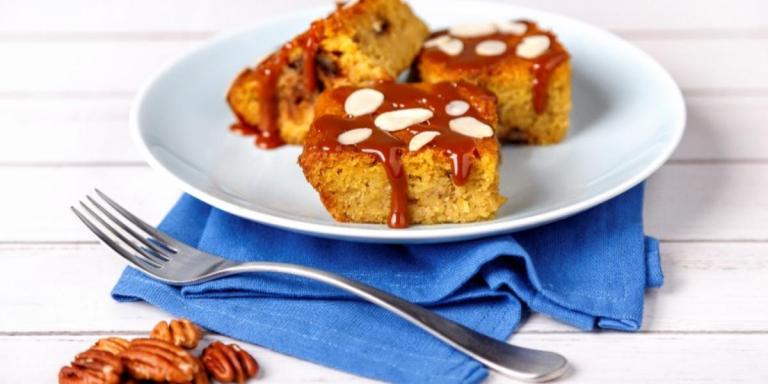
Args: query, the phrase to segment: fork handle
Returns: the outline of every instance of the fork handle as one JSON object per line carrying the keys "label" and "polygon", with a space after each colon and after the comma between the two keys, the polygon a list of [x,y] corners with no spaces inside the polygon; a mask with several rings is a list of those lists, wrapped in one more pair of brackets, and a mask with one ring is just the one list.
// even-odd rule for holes
{"label": "fork handle", "polygon": [[387,310],[416,325],[453,347],[495,371],[510,378],[532,382],[542,382],[552,380],[562,375],[567,369],[567,360],[557,353],[519,347],[491,338],[438,315],[434,312],[368,285],[329,272],[292,264],[264,262],[248,262],[222,269],[205,280],[216,279],[227,275],[254,272],[268,272],[299,276],[331,285],[346,291]]}

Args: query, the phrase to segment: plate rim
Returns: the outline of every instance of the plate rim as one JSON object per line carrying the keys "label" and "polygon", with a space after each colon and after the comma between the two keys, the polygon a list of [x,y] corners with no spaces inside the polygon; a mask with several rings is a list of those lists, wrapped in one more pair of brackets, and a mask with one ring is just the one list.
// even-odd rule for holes
{"label": "plate rim", "polygon": [[[584,211],[619,195],[644,181],[668,160],[681,141],[685,130],[687,113],[682,92],[672,76],[658,61],[636,46],[609,31],[578,19],[552,12],[491,1],[480,1],[483,3],[514,8],[521,13],[533,13],[561,19],[609,37],[624,45],[649,64],[653,70],[672,86],[670,98],[674,100],[674,105],[669,106],[673,111],[673,120],[669,125],[671,136],[658,155],[641,170],[617,185],[593,196],[562,207],[520,218],[497,222],[477,222],[470,226],[441,227],[437,225],[422,226],[416,231],[375,226],[370,228],[350,227],[344,223],[322,224],[293,219],[253,210],[219,198],[185,181],[162,163],[152,152],[142,134],[139,119],[146,95],[157,81],[171,71],[186,58],[232,37],[273,24],[296,18],[295,14],[279,13],[249,25],[227,30],[202,43],[175,56],[153,73],[138,89],[131,103],[129,118],[130,135],[139,152],[152,168],[169,178],[184,192],[212,206],[238,216],[266,225],[291,231],[326,238],[375,243],[400,243],[404,244],[423,243],[452,242],[515,232],[547,224]],[[304,12],[321,14],[332,9],[325,6],[308,7]]]}

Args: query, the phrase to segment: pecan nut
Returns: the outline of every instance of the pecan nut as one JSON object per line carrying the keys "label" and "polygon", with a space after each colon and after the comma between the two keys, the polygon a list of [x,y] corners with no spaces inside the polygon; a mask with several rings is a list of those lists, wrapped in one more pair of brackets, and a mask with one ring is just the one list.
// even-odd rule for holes
{"label": "pecan nut", "polygon": [[[174,383],[168,382],[165,384],[210,384],[210,380],[208,374],[202,365],[202,363],[197,359],[195,359],[196,363],[197,363],[199,368],[192,381],[181,383]],[[151,381],[137,381],[133,382],[126,382],[120,384],[151,384],[157,382]]]}
{"label": "pecan nut", "polygon": [[175,345],[190,349],[194,349],[203,336],[201,328],[188,320],[183,319],[179,320],[171,320],[170,323],[163,321],[159,322],[151,331],[150,338],[166,341]]}
{"label": "pecan nut", "polygon": [[193,384],[210,384],[209,376],[202,363],[199,359],[195,359],[198,366],[198,371],[195,375],[194,380],[190,383]]}
{"label": "pecan nut", "polygon": [[114,355],[119,355],[123,351],[129,346],[129,341],[125,339],[118,337],[106,337],[98,340],[90,349],[93,350],[99,350],[103,351],[108,352]]}
{"label": "pecan nut", "polygon": [[142,338],[131,340],[129,347],[119,355],[124,366],[131,376],[136,379],[178,383],[192,381],[200,370],[200,366],[195,358],[183,349],[168,342],[161,340]]}
{"label": "pecan nut", "polygon": [[77,355],[72,363],[68,366],[64,367],[60,370],[58,379],[60,384],[118,384],[123,370],[123,366],[120,359],[112,353],[106,351],[90,349]]}
{"label": "pecan nut", "polygon": [[242,384],[248,379],[257,375],[259,370],[259,365],[252,356],[235,344],[226,345],[218,341],[215,341],[203,350],[201,358],[204,367],[217,381],[224,383],[232,383],[236,382]]}

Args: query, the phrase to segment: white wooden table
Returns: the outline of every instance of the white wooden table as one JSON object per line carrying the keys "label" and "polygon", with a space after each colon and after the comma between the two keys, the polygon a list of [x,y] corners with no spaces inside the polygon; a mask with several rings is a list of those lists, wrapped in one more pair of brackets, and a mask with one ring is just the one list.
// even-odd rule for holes
{"label": "white wooden table", "polygon": [[[158,221],[180,193],[143,162],[129,141],[126,114],[135,89],[160,65],[222,30],[320,1],[105,0],[36,1],[0,0],[0,327],[0,383],[52,383],[59,367],[101,335],[142,335],[167,314],[144,304],[116,304],[108,294],[124,264],[94,239],[69,212],[67,207],[97,185],[148,219]],[[564,382],[603,383],[632,382],[768,383],[768,3],[762,0],[608,1],[521,0],[517,2],[577,17],[614,31],[656,57],[671,72],[685,92],[690,121],[682,144],[673,157],[648,183],[646,210],[647,232],[661,238],[666,285],[648,296],[642,332],[634,334],[610,332],[584,333],[536,315],[512,339],[523,345],[557,350],[571,358],[575,369]],[[365,382],[369,381],[253,346],[249,348],[264,366],[265,382]],[[505,381],[493,375],[490,382]]]}

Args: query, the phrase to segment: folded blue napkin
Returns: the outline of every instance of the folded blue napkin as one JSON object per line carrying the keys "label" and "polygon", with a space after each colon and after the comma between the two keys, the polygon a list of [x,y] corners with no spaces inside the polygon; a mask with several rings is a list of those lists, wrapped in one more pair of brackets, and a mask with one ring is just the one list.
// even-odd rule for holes
{"label": "folded blue napkin", "polygon": [[[316,238],[265,226],[230,215],[184,195],[159,227],[188,244],[229,259],[291,262],[327,270],[364,282],[436,311],[441,315],[502,341],[510,336],[529,308],[586,331],[597,328],[631,331],[640,328],[645,288],[661,286],[662,282],[657,240],[644,236],[642,224],[643,185],[639,186],[605,203],[570,218],[524,232],[456,243],[425,245],[374,245]],[[299,278],[267,274],[242,275],[182,288],[168,286],[127,267],[112,293],[118,301],[144,300],[179,317],[185,317],[213,331],[317,363],[367,377],[396,382],[476,383],[487,376],[486,368],[396,316],[334,288]]]}

